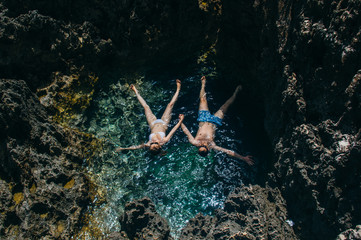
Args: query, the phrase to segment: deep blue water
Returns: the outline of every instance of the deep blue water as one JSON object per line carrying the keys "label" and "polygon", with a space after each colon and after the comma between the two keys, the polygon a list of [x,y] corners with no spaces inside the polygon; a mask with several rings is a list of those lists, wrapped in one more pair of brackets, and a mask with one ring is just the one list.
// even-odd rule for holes
{"label": "deep blue water", "polygon": [[[101,156],[92,162],[88,168],[95,181],[106,189],[107,202],[95,209],[94,215],[97,220],[97,226],[106,231],[118,231],[120,227],[118,220],[127,201],[145,196],[149,196],[156,205],[159,213],[168,220],[174,235],[182,228],[190,218],[194,217],[197,213],[210,214],[217,208],[222,208],[224,199],[234,188],[253,181],[256,175],[258,163],[253,167],[229,157],[222,153],[212,153],[206,158],[198,156],[197,149],[188,142],[180,127],[171,140],[165,147],[167,154],[163,156],[154,156],[143,150],[137,150],[119,153],[113,151],[116,146],[127,146],[136,145],[147,141],[150,132],[146,120],[143,109],[134,94],[129,88],[129,84],[135,84],[155,115],[160,118],[166,106],[176,90],[175,77],[170,76],[160,81],[153,76],[149,77],[139,74],[128,75],[109,80],[107,84],[100,86],[95,94],[92,106],[82,127],[83,131],[91,133],[99,138],[107,140],[108,144]],[[224,125],[217,130],[216,137],[216,144],[236,151],[243,155],[250,154],[257,155],[254,148],[245,143],[250,136],[241,111],[232,106],[224,119]],[[174,107],[172,120],[168,132],[177,123],[179,113],[185,114],[185,123],[195,137],[199,125],[196,121],[199,101],[200,79],[201,75],[195,73],[181,79],[182,87],[177,103]],[[222,104],[231,96],[232,92],[218,92],[213,83],[218,76],[207,76],[208,83],[206,87],[208,102],[211,113],[215,113]]]}

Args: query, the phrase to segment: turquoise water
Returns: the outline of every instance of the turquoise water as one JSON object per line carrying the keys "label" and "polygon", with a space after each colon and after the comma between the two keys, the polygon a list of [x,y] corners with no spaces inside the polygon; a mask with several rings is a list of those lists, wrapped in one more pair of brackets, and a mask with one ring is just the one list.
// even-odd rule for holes
{"label": "turquoise water", "polygon": [[[244,163],[229,157],[221,153],[212,153],[206,158],[198,156],[197,149],[188,142],[186,137],[180,128],[171,140],[164,148],[168,154],[161,156],[154,156],[143,150],[136,150],[119,153],[114,152],[115,147],[137,145],[147,141],[150,132],[146,122],[144,112],[133,92],[129,90],[129,84],[135,84],[155,115],[160,118],[166,106],[176,90],[175,77],[159,82],[155,79],[146,78],[142,75],[133,75],[112,80],[97,90],[91,107],[87,114],[86,120],[81,128],[85,131],[107,140],[107,145],[100,157],[90,164],[88,168],[97,183],[105,188],[107,202],[95,209],[94,215],[98,223],[94,223],[105,232],[120,231],[119,218],[127,201],[145,196],[149,196],[156,205],[159,213],[167,219],[172,229],[173,235],[177,234],[190,218],[194,217],[197,213],[210,214],[217,208],[222,208],[224,199],[234,188],[250,181],[254,178],[255,170]],[[177,122],[179,113],[185,114],[184,122],[195,136],[198,126],[196,121],[199,101],[200,75],[196,75],[182,78],[182,88],[177,102],[173,110],[173,116],[168,132]],[[220,127],[216,136],[216,143],[220,146],[235,150],[243,154],[247,153],[242,141],[243,136],[239,129],[243,128],[242,119],[231,113],[232,107],[225,118],[224,126]],[[213,114],[228,98],[233,93],[225,93],[217,98],[223,98],[222,102],[215,102],[212,87],[206,87],[210,110]]]}

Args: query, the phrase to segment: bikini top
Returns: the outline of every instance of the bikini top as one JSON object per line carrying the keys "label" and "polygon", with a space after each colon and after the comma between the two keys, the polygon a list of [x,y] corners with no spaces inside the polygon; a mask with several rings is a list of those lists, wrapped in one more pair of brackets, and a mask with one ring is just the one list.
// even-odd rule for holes
{"label": "bikini top", "polygon": [[163,140],[165,136],[165,133],[163,132],[154,132],[156,133],[151,133],[149,136],[149,141],[151,141],[154,135],[155,136],[157,134],[159,134],[161,138],[161,140]]}

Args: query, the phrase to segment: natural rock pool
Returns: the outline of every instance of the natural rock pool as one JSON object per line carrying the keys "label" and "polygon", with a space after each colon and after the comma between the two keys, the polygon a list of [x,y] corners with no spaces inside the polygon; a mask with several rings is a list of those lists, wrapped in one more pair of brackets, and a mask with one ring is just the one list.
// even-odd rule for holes
{"label": "natural rock pool", "polygon": [[[125,203],[148,195],[156,205],[158,212],[169,221],[174,236],[185,225],[187,221],[198,213],[211,214],[217,208],[222,208],[224,200],[234,188],[254,181],[258,166],[258,162],[264,161],[259,153],[247,148],[244,143],[249,136],[248,126],[244,126],[244,119],[248,116],[239,116],[237,106],[237,100],[230,109],[224,120],[224,125],[217,130],[216,137],[216,143],[220,146],[234,150],[243,155],[250,154],[256,156],[256,164],[251,167],[245,163],[221,153],[212,152],[207,158],[201,157],[197,154],[197,149],[189,143],[180,127],[165,148],[167,154],[160,156],[154,156],[144,150],[136,150],[118,153],[113,150],[118,146],[124,147],[141,144],[147,141],[150,132],[146,120],[143,109],[134,94],[129,88],[130,84],[135,84],[139,92],[147,102],[156,116],[160,117],[175,91],[176,87],[175,81],[177,77],[160,76],[156,78],[138,74],[133,74],[108,80],[109,84],[99,87],[94,97],[92,105],[86,114],[86,121],[82,124],[81,129],[107,141],[107,145],[99,158],[91,160],[88,169],[98,184],[106,189],[106,196],[107,202],[97,207],[93,213],[96,223],[104,232],[119,231],[120,227],[118,218],[122,214]],[[200,80],[201,75],[195,71],[192,75],[181,78],[182,86],[178,100],[174,106],[170,130],[178,120],[178,114],[185,114],[184,122],[194,136],[198,128],[197,116],[199,100]],[[209,76],[206,89],[210,111],[214,114],[233,92],[218,92],[213,83],[220,75]]]}
{"label": "natural rock pool", "polygon": [[[170,222],[173,237],[186,224],[178,236],[182,239],[324,239],[350,239],[359,232],[361,219],[361,50],[361,1],[259,1],[222,1],[218,0],[160,1],[129,0],[101,1],[53,1],[3,0],[0,6],[0,239],[101,239],[125,235],[124,239],[142,238],[144,233],[152,234],[162,224],[166,230],[162,236],[169,237],[169,227],[163,220],[137,225],[140,221],[118,221],[129,212],[136,213],[127,219],[140,220],[150,216],[137,210],[147,208],[155,217],[160,218],[147,197],[142,204],[124,204],[131,200],[149,196],[162,216]],[[134,83],[159,118],[175,90],[175,79],[182,79],[183,85],[170,125],[175,125],[179,112],[186,115],[185,122],[194,134],[197,129],[196,117],[198,106],[199,78],[206,74],[208,81],[207,89],[212,113],[228,98],[238,83],[245,88],[226,116],[224,125],[217,131],[216,144],[256,157],[256,164],[253,168],[222,154],[212,154],[207,158],[200,158],[179,129],[166,148],[167,155],[155,157],[142,150],[115,154],[115,147],[143,143],[148,137],[149,131],[142,108],[128,87]],[[188,220],[199,212],[204,214]],[[204,66],[212,61],[214,67]],[[151,73],[142,68],[153,69]]]}

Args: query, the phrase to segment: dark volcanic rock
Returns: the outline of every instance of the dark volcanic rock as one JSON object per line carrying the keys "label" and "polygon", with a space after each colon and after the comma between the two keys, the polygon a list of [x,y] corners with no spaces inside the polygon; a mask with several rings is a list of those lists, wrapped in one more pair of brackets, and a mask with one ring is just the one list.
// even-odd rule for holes
{"label": "dark volcanic rock", "polygon": [[3,78],[26,79],[30,88],[34,90],[39,87],[44,87],[51,82],[51,75],[54,71],[69,74],[73,67],[80,68],[84,67],[89,72],[102,72],[124,66],[135,68],[142,66],[146,62],[155,66],[161,62],[166,63],[171,59],[176,62],[194,55],[203,45],[210,45],[214,41],[218,27],[217,22],[219,13],[218,4],[208,4],[207,9],[202,11],[198,6],[198,2],[189,0],[177,3],[169,0],[156,1],[132,0],[114,0],[105,2],[93,1],[79,1],[73,2],[55,1],[51,2],[22,0],[6,1],[0,2],[0,70]]}
{"label": "dark volcanic rock", "polygon": [[121,224],[122,230],[129,239],[150,239],[148,240],[156,239],[169,240],[173,239],[170,235],[170,229],[168,224],[166,220],[161,217],[156,211],[154,203],[148,198],[145,198],[138,200],[127,203],[125,207],[125,212],[120,220]]}
{"label": "dark volcanic rock", "polygon": [[[353,228],[361,222],[361,138],[361,50],[361,1],[351,0],[321,1],[256,0],[252,1],[222,1],[118,0],[104,2],[94,1],[51,1],[5,0],[0,3],[0,70],[2,78],[26,79],[27,85],[23,81],[1,80],[0,139],[0,232],[2,236],[27,238],[31,236],[68,238],[74,231],[88,199],[86,192],[86,181],[76,165],[82,161],[80,149],[72,147],[78,135],[47,121],[47,113],[30,90],[49,86],[54,72],[70,75],[73,69],[81,69],[85,73],[106,71],[113,66],[134,65],[135,69],[145,62],[161,65],[168,62],[174,63],[214,44],[218,69],[224,69],[226,81],[219,82],[221,91],[241,82],[249,97],[249,115],[261,117],[274,151],[274,160],[262,164],[272,188],[249,187],[239,190],[227,199],[224,210],[217,211],[214,217],[198,215],[181,233],[184,238],[220,239],[233,237],[254,239],[262,235],[266,238],[294,238],[292,230],[285,222],[287,218],[283,197],[287,203],[288,214],[295,224],[294,230],[301,239],[334,239],[341,232]],[[167,238],[169,233],[164,222],[155,216],[154,207],[147,199],[129,205],[124,220],[124,231],[132,238],[144,233]],[[355,234],[351,230],[342,234],[347,237]],[[157,228],[159,222],[163,229]]]}
{"label": "dark volcanic rock", "polygon": [[356,240],[360,240],[361,238],[361,225],[357,225],[356,228],[357,229],[350,229],[345,231],[338,235],[339,236],[335,239],[338,240],[350,240],[348,239]]}
{"label": "dark volcanic rock", "polygon": [[297,239],[291,226],[292,221],[288,219],[285,201],[277,189],[263,188],[254,184],[253,186],[238,188],[231,194],[230,194],[225,202],[223,210],[218,209],[213,217],[198,214],[195,218],[191,219],[187,225],[182,231],[180,239]]}
{"label": "dark volcanic rock", "polygon": [[99,35],[99,30],[94,27],[90,22],[86,22],[79,24],[69,24],[41,14],[36,9],[19,15],[12,16],[11,12],[7,10],[3,10],[0,16],[0,27],[1,31],[0,38],[0,69],[3,78],[26,79],[29,86],[33,91],[38,87],[45,86],[51,81],[51,73],[58,71],[69,72],[73,66],[84,66],[95,71],[112,59],[114,52],[111,39],[102,39]]}
{"label": "dark volcanic rock", "polygon": [[24,81],[0,79],[0,94],[1,98],[0,107],[0,193],[0,207],[1,211],[0,220],[0,238],[14,239],[47,238],[54,238],[69,239],[76,230],[83,212],[90,203],[88,181],[82,172],[78,164],[82,162],[82,152],[72,144],[77,135],[72,135],[64,129],[48,121],[47,113],[37,98],[30,90]]}
{"label": "dark volcanic rock", "polygon": [[[361,222],[361,207],[359,203],[361,198],[361,167],[360,162],[361,136],[361,91],[360,87],[361,39],[360,27],[361,23],[361,1],[268,1],[264,0],[251,3],[242,3],[243,8],[235,8],[236,3],[224,2],[223,11],[229,10],[231,14],[224,12],[224,21],[232,24],[229,32],[224,26],[218,46],[221,60],[230,79],[236,79],[249,88],[258,103],[263,111],[265,127],[274,149],[274,163],[267,169],[271,186],[279,188],[287,203],[289,214],[295,224],[295,230],[302,239],[334,239],[339,233],[355,226]],[[242,14],[255,21],[254,25],[240,18]],[[243,79],[248,74],[249,80]],[[238,52],[234,50],[242,46]],[[247,73],[247,67],[252,69]]]}

